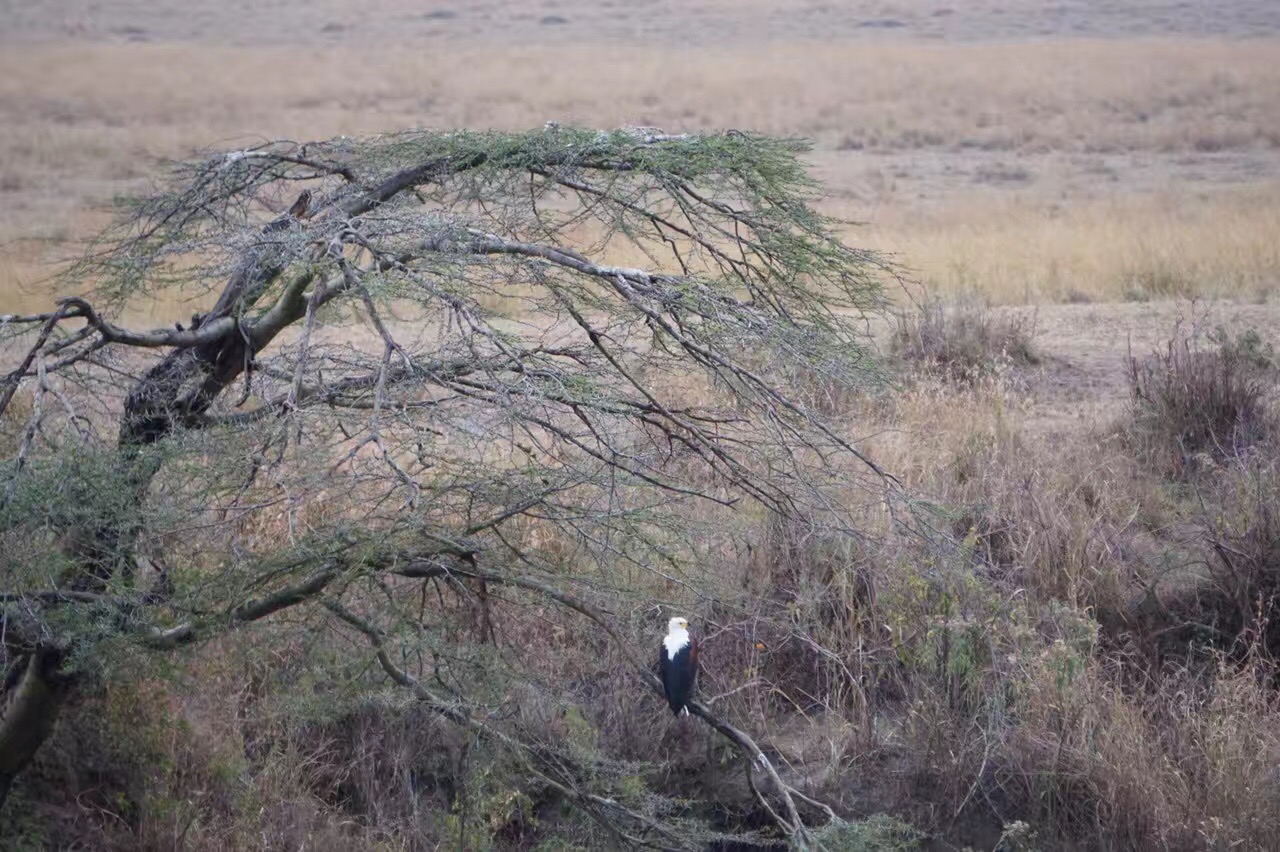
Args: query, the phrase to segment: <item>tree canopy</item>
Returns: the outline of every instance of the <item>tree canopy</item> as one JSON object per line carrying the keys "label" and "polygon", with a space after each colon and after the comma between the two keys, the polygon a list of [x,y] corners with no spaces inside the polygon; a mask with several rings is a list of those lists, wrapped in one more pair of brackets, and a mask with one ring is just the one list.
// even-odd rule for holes
{"label": "tree canopy", "polygon": [[[848,247],[811,203],[817,187],[804,171],[804,142],[746,134],[674,135],[637,127],[608,132],[552,126],[526,133],[418,131],[304,143],[280,140],[171,165],[153,192],[131,200],[59,282],[65,297],[46,314],[0,317],[1,350],[12,366],[0,385],[0,540],[7,562],[0,586],[4,662],[10,672],[0,741],[29,743],[0,757],[0,798],[38,749],[73,679],[106,676],[107,660],[197,645],[244,628],[305,630],[332,692],[371,695],[393,688],[482,738],[546,787],[588,814],[618,844],[696,849],[698,837],[662,798],[621,796],[626,758],[570,748],[533,724],[531,707],[569,709],[593,674],[563,649],[587,646],[629,668],[635,700],[657,686],[651,669],[668,606],[707,616],[733,609],[749,591],[716,570],[737,516],[817,518],[839,527],[851,487],[885,480],[822,399],[878,380],[867,337],[890,266],[874,254]],[[697,713],[744,754],[750,789],[795,844],[835,815],[780,777],[748,732],[699,703]],[[192,305],[190,320],[139,331],[136,318],[148,308]]]}

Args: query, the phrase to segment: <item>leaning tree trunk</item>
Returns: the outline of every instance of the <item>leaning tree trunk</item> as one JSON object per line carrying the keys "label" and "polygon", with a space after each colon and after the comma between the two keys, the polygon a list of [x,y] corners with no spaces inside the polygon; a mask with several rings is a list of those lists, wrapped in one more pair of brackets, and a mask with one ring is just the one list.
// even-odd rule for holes
{"label": "leaning tree trunk", "polygon": [[[204,351],[176,350],[145,375],[129,395],[122,421],[116,461],[128,484],[129,505],[114,524],[91,529],[69,529],[63,539],[77,541],[73,574],[63,585],[71,592],[99,592],[116,579],[128,582],[136,561],[135,546],[149,485],[157,470],[140,450],[170,434],[176,422],[173,415],[181,388],[204,375],[207,386],[217,374],[218,351],[210,347]],[[5,802],[15,780],[27,768],[53,730],[61,708],[69,696],[69,675],[64,670],[65,650],[49,639],[20,646],[6,637],[11,649],[19,652],[3,693],[3,713],[0,717],[0,809]],[[235,373],[225,369],[222,388],[234,381]]]}
{"label": "leaning tree trunk", "polygon": [[[303,271],[283,283],[280,293],[265,311],[251,320],[246,317],[298,255],[284,248],[273,238],[313,213],[307,209],[311,193],[304,191],[290,211],[262,228],[262,243],[248,250],[211,310],[193,321],[191,328],[142,333],[127,332],[99,316],[87,300],[64,298],[15,376],[23,375],[57,323],[68,318],[83,318],[105,342],[138,347],[170,346],[170,351],[137,382],[126,397],[117,441],[117,467],[127,485],[129,503],[113,525],[89,529],[67,529],[65,539],[82,543],[75,550],[73,576],[62,586],[73,592],[96,592],[114,581],[128,581],[136,563],[135,546],[147,494],[158,467],[145,450],[181,428],[202,428],[203,417],[215,400],[252,366],[253,357],[286,328],[303,317],[308,309],[307,288],[317,283],[313,272]],[[49,640],[19,645],[4,637],[22,677],[0,690],[0,802],[52,732],[57,713],[68,692],[60,687],[65,650]],[[403,171],[336,207],[335,214],[350,217],[367,212],[416,182],[474,167],[484,159],[466,154],[440,157]],[[312,244],[305,249],[314,259],[322,256],[326,248]],[[16,383],[0,399],[0,412],[12,396]]]}
{"label": "leaning tree trunk", "polygon": [[[137,382],[127,395],[120,423],[116,467],[127,487],[129,504],[114,524],[88,529],[68,529],[63,539],[82,543],[76,547],[74,572],[62,586],[73,592],[97,592],[113,581],[129,581],[136,562],[135,548],[149,487],[159,469],[143,450],[165,438],[179,427],[196,427],[211,404],[251,364],[253,344],[265,345],[287,322],[256,338],[239,318],[282,270],[280,263],[264,263],[253,253],[227,284],[214,309],[203,318],[202,327],[218,331],[189,346],[172,350]],[[5,638],[17,659],[0,695],[0,809],[17,779],[30,764],[53,731],[57,717],[70,692],[65,650],[49,639],[22,643]],[[297,303],[310,276],[291,282]],[[81,302],[88,322],[106,327],[87,304]],[[284,312],[290,323],[302,312],[296,303]],[[215,322],[228,317],[233,322]]]}
{"label": "leaning tree trunk", "polygon": [[53,647],[41,645],[19,659],[11,673],[3,713],[0,717],[0,810],[4,806],[15,780],[30,763],[41,746],[53,730],[59,710],[67,692],[68,679],[59,672],[63,655]]}

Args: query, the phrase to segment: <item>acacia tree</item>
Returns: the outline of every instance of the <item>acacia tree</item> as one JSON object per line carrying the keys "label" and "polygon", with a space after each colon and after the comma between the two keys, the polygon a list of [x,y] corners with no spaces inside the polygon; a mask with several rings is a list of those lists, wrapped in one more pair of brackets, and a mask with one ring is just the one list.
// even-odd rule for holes
{"label": "acacia tree", "polygon": [[[551,126],[532,133],[412,132],[302,144],[279,140],[175,166],[156,192],[134,200],[67,275],[67,297],[46,314],[1,317],[11,370],[0,385],[0,414],[10,426],[0,502],[0,533],[5,554],[0,616],[6,679],[0,734],[0,802],[49,734],[71,684],[123,644],[164,652],[288,613],[360,638],[380,669],[369,690],[394,686],[513,755],[534,779],[590,814],[619,843],[679,848],[694,842],[593,784],[591,767],[530,740],[497,709],[536,674],[536,652],[491,654],[498,609],[520,603],[605,638],[652,690],[656,623],[627,618],[627,604],[656,597],[688,604],[717,594],[702,535],[726,511],[837,514],[851,459],[878,476],[846,436],[785,386],[796,375],[815,387],[862,387],[874,374],[861,322],[879,307],[880,260],[842,244],[808,202],[815,189],[799,160],[804,144],[742,133],[676,137],[649,130],[588,131]],[[744,753],[753,792],[798,845],[832,812],[785,783],[749,735],[697,703],[692,710]],[[182,296],[203,307],[187,322],[140,332],[122,319],[156,299]],[[466,624],[440,600],[427,606],[428,585],[465,599]]]}

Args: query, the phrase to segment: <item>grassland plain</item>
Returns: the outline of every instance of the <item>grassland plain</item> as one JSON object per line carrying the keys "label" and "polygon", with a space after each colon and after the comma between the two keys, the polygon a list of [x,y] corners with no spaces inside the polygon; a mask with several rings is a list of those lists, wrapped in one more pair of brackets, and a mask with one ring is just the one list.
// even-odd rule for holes
{"label": "grassland plain", "polygon": [[1221,295],[1257,298],[1274,285],[1280,168],[1280,39],[1218,40],[1176,39],[989,43],[888,41],[775,41],[745,49],[722,41],[703,47],[663,44],[621,51],[609,44],[440,45],[428,53],[391,45],[375,54],[340,42],[317,49],[294,46],[42,41],[7,45],[0,58],[0,289],[17,308],[44,298],[37,286],[50,260],[73,252],[75,241],[102,221],[92,208],[145,182],[159,158],[274,136],[303,139],[417,126],[527,128],[551,119],[590,125],[651,124],[671,130],[743,127],[815,139],[814,162],[830,193],[829,211],[867,225],[850,231],[850,240],[897,252],[934,289],[976,291],[999,303]]}
{"label": "grassland plain", "polygon": [[[844,601],[876,629],[825,638],[855,661],[886,650],[885,624],[906,661],[888,689],[897,701],[838,720],[751,716],[781,755],[852,814],[888,809],[946,838],[995,842],[960,818],[981,801],[1032,820],[1048,848],[1261,848],[1274,833],[1280,729],[1267,642],[1240,630],[1210,694],[1174,641],[1214,584],[1260,602],[1270,587],[1216,570],[1215,545],[1248,550],[1261,578],[1280,573],[1270,507],[1280,473],[1262,456],[1205,449],[1200,480],[1169,473],[1137,448],[1181,433],[1142,435],[1126,359],[1163,351],[1175,328],[1262,334],[1256,357],[1264,371],[1280,325],[1280,5],[1268,2],[1182,3],[857,3],[745,0],[443,4],[298,2],[190,10],[184,3],[0,3],[0,312],[47,306],[49,265],[104,221],[100,207],[115,194],[146,186],[160,159],[272,137],[305,139],[416,126],[530,128],[549,120],[599,126],[656,125],[672,131],[735,127],[811,137],[826,211],[849,221],[849,242],[894,252],[932,298],[1003,306],[989,322],[1014,318],[1030,339],[1034,364],[977,340],[979,373],[960,381],[914,364],[901,394],[849,407],[848,426],[918,497],[948,508],[969,570],[947,593],[957,609],[942,614],[918,596],[917,553],[889,547],[858,564],[879,596]],[[358,720],[359,731],[324,731],[252,779],[262,812],[228,806],[232,824],[201,827],[206,842],[350,848],[349,817],[312,794],[334,777],[367,791],[401,724],[391,717]],[[160,795],[180,802],[190,789],[234,789],[213,775],[237,764],[253,689],[231,652],[199,663],[210,688],[140,697],[160,753],[152,763],[176,766]],[[174,849],[191,840],[176,811],[152,813],[126,831],[92,815],[70,816],[82,838]],[[751,564],[762,585],[829,584],[821,549],[783,542]],[[981,617],[987,658],[960,671],[930,661],[932,636],[959,636]],[[138,305],[135,319],[168,323],[192,312],[189,303]],[[168,741],[158,720],[176,705],[199,736]],[[1026,713],[1011,727],[985,713],[1008,693]],[[263,714],[256,723],[283,731],[287,713]],[[1149,653],[1167,668],[1133,662]]]}

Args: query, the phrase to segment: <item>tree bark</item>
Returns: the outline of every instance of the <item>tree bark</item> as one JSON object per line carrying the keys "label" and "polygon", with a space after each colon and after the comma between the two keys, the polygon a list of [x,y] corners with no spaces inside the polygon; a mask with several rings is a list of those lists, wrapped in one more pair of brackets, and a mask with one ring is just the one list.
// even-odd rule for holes
{"label": "tree bark", "polygon": [[9,690],[0,720],[0,810],[4,806],[15,780],[25,770],[54,728],[58,712],[67,690],[68,679],[58,671],[63,659],[62,651],[43,645],[19,660],[11,678],[13,685]]}
{"label": "tree bark", "polygon": [[[196,425],[213,400],[245,370],[253,357],[253,340],[234,312],[255,301],[266,285],[281,272],[281,264],[262,264],[253,255],[228,284],[207,323],[230,315],[236,321],[215,338],[171,351],[139,380],[127,397],[120,423],[116,463],[127,482],[132,511],[124,512],[120,524],[70,531],[77,540],[92,542],[73,556],[79,564],[66,587],[80,591],[101,589],[114,578],[130,579],[134,564],[134,549],[147,493],[158,467],[143,451],[185,425]],[[0,693],[4,708],[0,723],[0,811],[16,778],[27,768],[53,730],[60,709],[66,698],[69,675],[61,670],[66,655],[54,647],[42,645],[20,654],[12,675]],[[280,328],[267,331],[268,341]]]}

